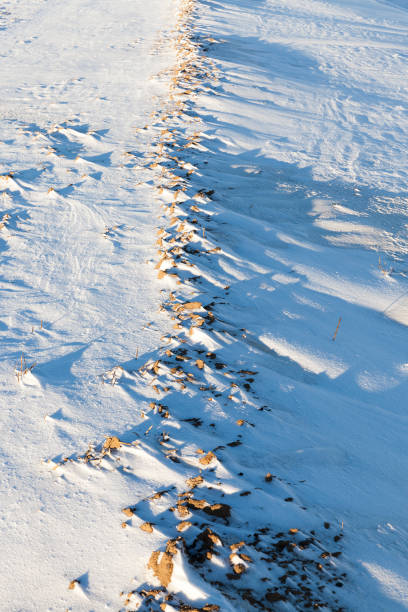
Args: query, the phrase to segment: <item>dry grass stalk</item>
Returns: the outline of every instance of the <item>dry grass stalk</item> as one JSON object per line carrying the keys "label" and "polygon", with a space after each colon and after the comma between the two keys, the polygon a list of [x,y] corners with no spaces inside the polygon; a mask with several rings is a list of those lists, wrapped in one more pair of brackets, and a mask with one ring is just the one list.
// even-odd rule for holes
{"label": "dry grass stalk", "polygon": [[332,338],[332,341],[335,341],[337,336],[342,319],[343,318],[339,317],[339,320],[334,334]]}
{"label": "dry grass stalk", "polygon": [[393,270],[393,269],[391,266],[388,270],[382,265],[381,256],[379,256],[378,267],[381,272],[385,275],[389,275],[392,274]]}
{"label": "dry grass stalk", "polygon": [[34,363],[30,366],[27,366],[27,364],[23,353],[22,352],[20,359],[20,364],[16,364],[15,370],[18,382],[21,382],[24,376],[31,372],[34,367],[35,367],[36,363]]}

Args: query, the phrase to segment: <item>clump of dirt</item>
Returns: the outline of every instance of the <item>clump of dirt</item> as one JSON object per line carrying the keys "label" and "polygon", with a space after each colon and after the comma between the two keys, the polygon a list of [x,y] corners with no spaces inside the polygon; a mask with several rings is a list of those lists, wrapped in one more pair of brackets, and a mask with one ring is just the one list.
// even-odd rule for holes
{"label": "clump of dirt", "polygon": [[211,451],[209,451],[205,456],[200,458],[199,461],[202,465],[206,466],[210,464],[216,458],[215,454]]}
{"label": "clump of dirt", "polygon": [[186,550],[189,560],[194,565],[202,565],[205,560],[210,560],[214,553],[215,546],[221,546],[222,544],[221,538],[211,529],[207,527],[195,538],[191,546],[186,546]]}
{"label": "clump of dirt", "polygon": [[174,555],[178,553],[177,544],[177,540],[168,540],[165,552],[158,551],[154,551],[151,555],[148,566],[153,572],[158,579],[162,587],[167,588],[171,581],[174,566],[173,559]]}

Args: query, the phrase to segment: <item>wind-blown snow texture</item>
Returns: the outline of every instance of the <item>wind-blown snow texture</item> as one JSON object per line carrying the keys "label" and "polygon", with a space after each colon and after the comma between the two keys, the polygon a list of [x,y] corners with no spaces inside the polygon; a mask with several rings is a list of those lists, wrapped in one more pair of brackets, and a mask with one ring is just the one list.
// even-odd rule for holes
{"label": "wind-blown snow texture", "polygon": [[196,0],[106,1],[70,0],[10,1],[1,3],[0,212],[1,462],[2,501],[1,544],[6,565],[0,576],[1,609],[8,610],[235,610],[402,610],[408,608],[406,406],[408,363],[406,328],[408,321],[407,58],[408,10],[402,0]]}

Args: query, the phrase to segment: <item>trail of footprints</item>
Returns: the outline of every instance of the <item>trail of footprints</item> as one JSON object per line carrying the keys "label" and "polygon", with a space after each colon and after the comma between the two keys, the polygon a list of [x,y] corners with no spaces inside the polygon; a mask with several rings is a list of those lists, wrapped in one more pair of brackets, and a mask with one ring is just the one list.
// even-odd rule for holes
{"label": "trail of footprints", "polygon": [[[219,83],[216,65],[202,54],[203,47],[216,43],[212,38],[200,39],[194,29],[195,0],[181,0],[176,30],[172,34],[177,51],[177,63],[168,74],[160,74],[171,83],[167,107],[152,116],[151,125],[144,127],[155,136],[151,153],[140,165],[152,171],[155,192],[163,210],[163,225],[158,229],[156,273],[162,284],[163,308],[172,318],[174,333],[163,338],[163,346],[144,363],[136,358],[104,374],[103,380],[145,398],[132,434],[108,437],[101,445],[90,446],[84,455],[53,462],[56,470],[72,469],[79,462],[95,469],[133,471],[141,478],[137,459],[147,455],[171,468],[175,480],[123,510],[118,522],[124,529],[138,525],[148,538],[157,533],[164,544],[146,559],[151,581],[121,593],[124,610],[200,611],[233,610],[301,610],[312,609],[343,610],[340,600],[346,574],[341,555],[342,526],[323,521],[301,505],[298,483],[289,483],[256,465],[257,444],[264,447],[270,408],[262,399],[253,362],[246,366],[242,359],[251,357],[243,340],[246,331],[233,327],[217,315],[217,305],[228,303],[228,288],[214,271],[211,259],[222,251],[210,237],[216,213],[212,205],[213,189],[205,184],[205,156],[214,154],[209,137],[202,130],[203,124],[195,110],[195,96],[201,89],[209,92]],[[172,587],[172,578],[179,567],[189,567],[188,575],[196,577],[196,586],[208,593],[208,600],[197,605]],[[128,158],[137,162],[137,156],[129,152]],[[124,584],[132,577],[124,576]]]}

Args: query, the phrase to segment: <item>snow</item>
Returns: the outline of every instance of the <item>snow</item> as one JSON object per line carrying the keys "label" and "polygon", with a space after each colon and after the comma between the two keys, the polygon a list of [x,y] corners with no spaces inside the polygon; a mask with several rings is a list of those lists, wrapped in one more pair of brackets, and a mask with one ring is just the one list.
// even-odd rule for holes
{"label": "snow", "polygon": [[5,566],[0,577],[1,610],[177,610],[215,605],[221,610],[301,610],[309,601],[331,610],[396,611],[408,608],[408,532],[406,498],[408,267],[407,178],[408,89],[406,85],[408,13],[404,0],[121,0],[110,3],[103,0],[9,0],[0,6],[2,49],[0,118],[0,261],[1,537]]}
{"label": "snow", "polygon": [[[1,578],[2,610],[61,610],[68,606],[67,584],[78,574],[89,574],[97,596],[91,603],[85,587],[80,609],[102,608],[117,601],[122,571],[120,560],[129,557],[124,529],[119,534],[108,503],[116,488],[102,480],[76,486],[49,472],[44,463],[50,457],[84,449],[92,441],[133,426],[134,398],[117,397],[110,386],[101,384],[100,375],[136,352],[143,353],[155,347],[167,324],[158,312],[160,294],[145,263],[152,256],[157,210],[149,189],[135,185],[144,175],[137,176],[125,153],[144,151],[146,145],[134,128],[143,125],[155,104],[151,97],[163,95],[167,88],[150,78],[173,60],[172,48],[156,51],[159,34],[172,14],[173,1],[149,3],[155,17],[141,10],[142,2],[64,2],[9,2],[10,20],[2,34],[1,171],[1,209],[11,217],[2,233],[1,288],[1,327],[2,465],[3,515],[1,540],[8,568]],[[21,384],[16,384],[14,366],[23,352],[28,365],[37,364]],[[138,553],[129,558],[137,567]]]}

